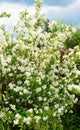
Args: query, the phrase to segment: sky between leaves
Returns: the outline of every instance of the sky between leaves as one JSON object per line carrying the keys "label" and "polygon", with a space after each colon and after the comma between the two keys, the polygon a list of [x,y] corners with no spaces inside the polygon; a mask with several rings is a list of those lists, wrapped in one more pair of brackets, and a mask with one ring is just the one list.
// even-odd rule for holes
{"label": "sky between leaves", "polygon": [[[43,12],[44,12],[46,17],[50,19],[50,21],[57,19],[64,20],[65,23],[68,24],[75,23],[79,25],[80,25],[80,0],[43,0]],[[0,13],[5,11],[10,12],[12,13],[12,17],[8,20],[6,19],[2,19],[1,18],[0,23],[4,23],[6,22],[9,26],[15,24],[16,24],[17,20],[18,20],[18,16],[19,12],[20,12],[27,9],[32,15],[34,11],[34,5],[35,1],[34,3],[35,0],[0,0]]]}

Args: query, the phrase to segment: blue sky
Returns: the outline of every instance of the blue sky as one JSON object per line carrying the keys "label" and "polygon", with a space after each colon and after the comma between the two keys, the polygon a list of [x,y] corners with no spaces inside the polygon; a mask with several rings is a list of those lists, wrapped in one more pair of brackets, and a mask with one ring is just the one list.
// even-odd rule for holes
{"label": "blue sky", "polygon": [[[43,0],[44,5],[45,4],[52,5],[62,6],[66,6],[71,3],[75,1],[76,0]],[[2,1],[6,2],[7,1],[7,2],[18,3],[28,4],[29,5],[34,4],[34,2],[35,0],[0,0],[0,2],[4,2]]]}
{"label": "blue sky", "polygon": [[[52,21],[56,19],[65,20],[63,21],[67,24],[70,24],[74,22],[76,22],[80,27],[80,0],[43,0],[43,12],[44,12],[46,17],[50,19],[50,21]],[[0,13],[4,11],[11,12],[12,14],[12,18],[10,20],[6,20],[5,19],[0,21],[0,23],[2,22],[4,23],[5,21],[9,24],[16,24],[17,20],[18,20],[18,16],[19,12],[24,10],[27,9],[32,15],[34,11],[34,1],[36,0],[0,0]]]}

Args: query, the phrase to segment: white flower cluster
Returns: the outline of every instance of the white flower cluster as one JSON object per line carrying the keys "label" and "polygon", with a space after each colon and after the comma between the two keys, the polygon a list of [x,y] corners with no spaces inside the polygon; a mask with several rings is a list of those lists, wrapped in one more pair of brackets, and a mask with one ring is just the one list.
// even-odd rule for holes
{"label": "white flower cluster", "polygon": [[80,93],[80,85],[79,85],[72,84],[68,86],[70,91],[74,91],[76,93],[77,90],[77,93]]}
{"label": "white flower cluster", "polygon": [[[7,118],[5,119],[9,122],[10,120],[7,119],[12,119],[13,126],[15,125],[19,125],[19,126],[23,124],[30,125],[34,123],[36,124],[40,122],[41,120],[44,121],[49,120],[50,116],[52,118],[58,117],[58,118],[72,108],[75,102],[77,101],[75,97],[70,92],[73,88],[77,89],[78,92],[80,92],[79,84],[80,82],[80,72],[78,62],[80,59],[80,48],[78,47],[73,48],[75,49],[70,49],[68,53],[64,52],[63,47],[64,49],[64,44],[62,43],[68,36],[71,32],[70,28],[66,25],[65,26],[60,25],[56,22],[49,23],[49,27],[48,25],[49,30],[45,31],[45,22],[43,22],[43,25],[39,23],[38,24],[30,25],[31,19],[28,20],[30,20],[29,25],[27,24],[26,26],[26,20],[28,16],[28,14],[26,15],[24,11],[22,14],[22,18],[24,19],[20,19],[20,23],[22,20],[23,26],[20,27],[19,24],[15,27],[16,29],[16,37],[11,40],[7,42],[6,46],[1,47],[1,42],[0,45],[1,49],[0,54],[0,83],[2,86],[1,90],[2,94],[1,104],[0,111],[5,111]],[[0,117],[3,121],[3,114],[0,113]],[[21,29],[22,27],[26,29],[24,34],[24,29]],[[4,41],[2,36],[2,38],[2,45]],[[1,40],[1,36],[0,34],[0,38]],[[39,6],[37,9],[38,10]],[[72,30],[73,32],[73,27]]]}

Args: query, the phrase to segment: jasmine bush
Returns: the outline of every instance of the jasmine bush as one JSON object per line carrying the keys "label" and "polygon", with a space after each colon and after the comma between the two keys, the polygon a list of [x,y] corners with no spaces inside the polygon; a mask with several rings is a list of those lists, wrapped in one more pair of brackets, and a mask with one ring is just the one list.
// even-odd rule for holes
{"label": "jasmine bush", "polygon": [[[9,31],[6,31],[4,26],[0,26],[0,126],[2,130],[14,130],[12,129],[19,130],[64,130],[61,121],[61,116],[69,111],[71,112],[71,109],[78,100],[75,95],[75,93],[80,93],[80,71],[78,61],[80,61],[80,50],[79,46],[76,46],[72,49],[66,49],[64,43],[67,38],[72,32],[77,31],[73,27],[61,24],[56,21],[50,22],[46,19],[44,17],[40,12],[42,4],[42,0],[35,0],[35,15],[31,17],[27,11],[20,12],[20,19],[18,23],[14,28],[13,34],[10,34]],[[15,37],[12,36],[15,34]]]}

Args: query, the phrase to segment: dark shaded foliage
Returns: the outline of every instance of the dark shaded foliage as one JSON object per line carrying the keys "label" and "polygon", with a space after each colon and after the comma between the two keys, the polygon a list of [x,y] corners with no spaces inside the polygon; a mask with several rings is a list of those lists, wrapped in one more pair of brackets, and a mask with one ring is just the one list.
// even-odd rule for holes
{"label": "dark shaded foliage", "polygon": [[80,47],[80,29],[79,28],[75,31],[77,32],[72,32],[70,36],[68,37],[64,43],[64,45],[68,48],[72,48],[72,50],[75,46],[79,45]]}

